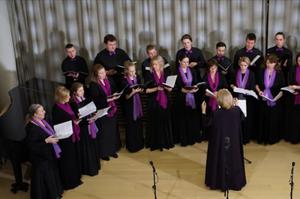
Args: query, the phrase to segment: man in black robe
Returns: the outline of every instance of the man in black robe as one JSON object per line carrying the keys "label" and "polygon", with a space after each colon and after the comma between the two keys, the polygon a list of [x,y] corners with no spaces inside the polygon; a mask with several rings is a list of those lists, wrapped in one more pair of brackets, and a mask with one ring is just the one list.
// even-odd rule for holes
{"label": "man in black robe", "polygon": [[242,48],[235,53],[234,60],[234,69],[238,69],[239,67],[238,62],[241,56],[242,57],[247,57],[249,58],[251,62],[249,68],[250,70],[254,72],[255,76],[259,72],[260,68],[264,61],[263,54],[260,50],[254,47],[256,42],[256,35],[253,33],[248,33],[246,37],[246,41],[245,46],[246,47]]}
{"label": "man in black robe", "polygon": [[107,76],[108,76],[112,77],[119,91],[123,88],[121,88],[121,83],[123,79],[124,75],[123,73],[124,71],[124,62],[128,60],[131,61],[131,60],[127,54],[124,50],[117,47],[117,40],[115,36],[111,34],[107,34],[104,38],[105,49],[104,49],[98,53],[94,61],[94,65],[96,64],[100,64],[105,68]]}
{"label": "man in black robe", "polygon": [[73,44],[66,44],[65,49],[67,56],[63,61],[61,66],[63,73],[64,77],[65,75],[66,86],[69,90],[74,82],[79,82],[85,85],[85,80],[88,75],[88,69],[87,64],[84,58],[80,56],[76,55],[77,52]]}
{"label": "man in black robe", "polygon": [[275,35],[275,46],[271,47],[272,48],[267,49],[267,55],[271,54],[275,54],[278,57],[279,61],[280,67],[284,74],[286,86],[288,82],[288,73],[290,69],[292,66],[292,52],[284,46],[285,44],[285,34],[282,32],[277,32]]}

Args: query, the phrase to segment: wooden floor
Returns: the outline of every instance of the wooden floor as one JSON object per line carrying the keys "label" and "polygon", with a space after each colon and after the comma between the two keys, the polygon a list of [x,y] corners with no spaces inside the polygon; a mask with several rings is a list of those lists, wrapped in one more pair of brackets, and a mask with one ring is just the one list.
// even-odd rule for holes
{"label": "wooden floor", "polygon": [[[99,175],[94,177],[83,176],[84,184],[74,190],[65,192],[63,196],[64,199],[147,199],[153,198],[152,185],[152,170],[148,162],[152,160],[156,166],[159,179],[157,186],[157,193],[158,199],[212,199],[224,198],[223,192],[210,190],[204,185],[205,164],[206,158],[207,142],[188,147],[184,147],[176,146],[175,148],[161,152],[157,151],[152,152],[145,149],[137,153],[130,154],[123,148],[119,154],[120,157],[107,162],[102,162],[102,169]],[[295,199],[300,198],[300,145],[292,145],[283,141],[277,144],[269,146],[265,146],[252,143],[245,146],[245,157],[251,160],[253,164],[246,164],[247,184],[242,191],[236,192],[230,191],[229,198],[236,199],[288,199],[290,191],[289,182],[291,166],[292,161],[296,162],[294,179],[295,183],[294,196]],[[5,168],[0,171],[0,199],[29,199],[29,193],[23,193],[13,194],[9,192],[9,187],[12,182],[9,168]]]}

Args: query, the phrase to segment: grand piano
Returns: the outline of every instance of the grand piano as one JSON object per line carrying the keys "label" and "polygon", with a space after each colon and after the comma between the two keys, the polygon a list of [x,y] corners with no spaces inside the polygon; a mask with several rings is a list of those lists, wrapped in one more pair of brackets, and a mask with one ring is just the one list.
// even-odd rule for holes
{"label": "grand piano", "polygon": [[23,182],[23,178],[21,166],[22,162],[28,161],[27,153],[25,143],[24,145],[24,140],[26,136],[25,128],[25,118],[29,105],[33,103],[38,103],[43,105],[47,113],[46,116],[47,119],[51,119],[51,111],[54,101],[54,93],[55,87],[60,83],[36,78],[33,78],[18,86],[12,89],[8,93],[10,97],[10,103],[5,110],[1,112],[0,119],[0,144],[1,142],[0,151],[0,160],[4,156],[8,158],[11,162],[13,169],[15,180],[16,182],[12,184],[11,191],[15,193],[20,190],[27,191],[29,185]]}

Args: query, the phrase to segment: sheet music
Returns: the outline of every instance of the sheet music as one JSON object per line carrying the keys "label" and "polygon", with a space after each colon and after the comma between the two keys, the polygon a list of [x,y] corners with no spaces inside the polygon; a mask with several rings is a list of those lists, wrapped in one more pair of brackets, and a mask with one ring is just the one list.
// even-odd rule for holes
{"label": "sheet music", "polygon": [[288,87],[282,87],[281,90],[283,91],[287,91],[293,94],[295,93],[295,90],[287,86]]}
{"label": "sheet music", "polygon": [[123,69],[126,68],[122,65],[118,65],[116,66]]}
{"label": "sheet music", "polygon": [[237,104],[238,108],[239,106],[242,111],[245,117],[247,117],[247,109],[246,100],[237,100],[236,106]]}
{"label": "sheet music", "polygon": [[55,125],[54,124],[54,129],[56,134],[55,134],[58,139],[64,139],[69,137],[73,134],[73,130],[72,121],[68,121],[63,123],[62,123]]}
{"label": "sheet music", "polygon": [[262,98],[269,101],[274,102],[275,102],[282,97],[282,92],[279,92],[278,95],[277,95],[272,99],[264,95],[262,95]]}
{"label": "sheet music", "polygon": [[216,96],[213,92],[208,89],[204,90],[207,91],[205,92],[209,94],[213,97],[217,97]]}
{"label": "sheet music", "polygon": [[81,108],[79,108],[80,119],[84,117],[97,111],[97,109],[94,103],[95,102],[91,102]]}
{"label": "sheet music", "polygon": [[96,120],[108,114],[108,110],[112,107],[107,107],[102,109],[101,109],[97,111],[94,117],[95,121]]}
{"label": "sheet music", "polygon": [[251,61],[250,66],[254,65],[257,60],[262,56],[258,55]]}
{"label": "sheet music", "polygon": [[233,91],[236,93],[241,93],[242,94],[249,95],[257,99],[258,99],[258,97],[256,93],[252,90],[245,89],[237,87],[234,87]]}
{"label": "sheet music", "polygon": [[125,90],[128,86],[128,83],[121,91],[113,94],[109,96],[106,97],[108,98],[117,97],[122,95]]}
{"label": "sheet music", "polygon": [[177,75],[170,75],[172,76],[168,76],[166,82],[162,84],[165,86],[172,88],[174,88],[175,83],[177,78]]}

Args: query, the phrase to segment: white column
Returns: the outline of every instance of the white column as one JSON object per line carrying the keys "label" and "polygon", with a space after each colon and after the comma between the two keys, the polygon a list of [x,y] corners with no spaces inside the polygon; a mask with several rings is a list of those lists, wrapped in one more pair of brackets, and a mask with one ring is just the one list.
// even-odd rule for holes
{"label": "white column", "polygon": [[8,106],[11,102],[8,93],[8,91],[14,87],[17,86],[18,82],[17,78],[16,65],[15,56],[13,48],[13,44],[9,22],[9,18],[7,4],[9,0],[0,0],[0,22],[1,26],[0,31],[0,114],[4,111],[3,109]]}

